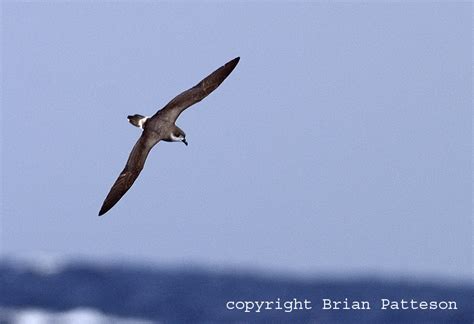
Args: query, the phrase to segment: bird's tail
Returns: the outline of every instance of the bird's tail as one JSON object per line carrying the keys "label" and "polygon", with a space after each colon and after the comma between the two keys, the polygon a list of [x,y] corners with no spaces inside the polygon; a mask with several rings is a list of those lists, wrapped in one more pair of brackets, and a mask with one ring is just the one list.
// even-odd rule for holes
{"label": "bird's tail", "polygon": [[142,128],[143,128],[145,123],[148,118],[148,117],[143,116],[138,114],[134,114],[136,115],[131,115],[127,116],[128,119],[131,124],[137,127]]}

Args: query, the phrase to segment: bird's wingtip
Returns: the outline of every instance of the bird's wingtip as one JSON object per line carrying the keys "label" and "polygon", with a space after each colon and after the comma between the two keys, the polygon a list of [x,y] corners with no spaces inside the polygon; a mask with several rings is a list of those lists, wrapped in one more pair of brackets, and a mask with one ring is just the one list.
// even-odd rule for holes
{"label": "bird's wingtip", "polygon": [[238,63],[240,59],[240,57],[237,57],[227,62],[224,66],[227,68],[231,68],[233,70],[236,66]]}
{"label": "bird's wingtip", "polygon": [[236,57],[228,62],[226,65],[230,65],[235,66],[237,65],[240,59],[240,56],[239,56],[237,57]]}

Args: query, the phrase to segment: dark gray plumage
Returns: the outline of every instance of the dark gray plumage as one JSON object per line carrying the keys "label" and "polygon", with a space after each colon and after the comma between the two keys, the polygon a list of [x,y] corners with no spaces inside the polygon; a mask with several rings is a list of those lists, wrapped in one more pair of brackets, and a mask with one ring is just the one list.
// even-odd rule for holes
{"label": "dark gray plumage", "polygon": [[176,141],[182,141],[187,146],[186,135],[175,123],[180,114],[187,108],[203,99],[207,96],[219,86],[235,68],[241,58],[237,57],[219,68],[197,84],[197,85],[183,92],[170,101],[167,105],[150,118],[139,115],[128,116],[129,122],[134,125],[143,129],[143,133],[133,148],[125,167],[113,185],[104,202],[99,212],[99,216],[103,215],[114,206],[129,189],[137,178],[143,168],[149,152],[160,140],[171,142]]}

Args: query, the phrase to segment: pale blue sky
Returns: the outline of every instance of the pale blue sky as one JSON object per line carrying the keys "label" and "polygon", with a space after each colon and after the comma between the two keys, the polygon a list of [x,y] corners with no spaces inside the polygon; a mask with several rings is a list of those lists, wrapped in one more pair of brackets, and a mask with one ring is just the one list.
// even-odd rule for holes
{"label": "pale blue sky", "polygon": [[[24,3],[2,2],[2,158],[3,170],[2,255],[41,254],[127,260],[148,260],[160,264],[191,263],[237,267],[251,267],[299,273],[353,275],[368,273],[430,277],[469,278],[471,271],[471,238],[472,4],[410,3],[260,3],[104,3],[78,2]],[[96,217],[104,198],[122,168],[141,131],[128,124],[126,115],[137,113],[151,115],[175,96],[236,55],[242,59],[230,77],[210,96],[184,113],[176,123],[187,132],[188,148],[180,143],[161,143],[154,148],[139,179],[121,201],[103,217]]]}

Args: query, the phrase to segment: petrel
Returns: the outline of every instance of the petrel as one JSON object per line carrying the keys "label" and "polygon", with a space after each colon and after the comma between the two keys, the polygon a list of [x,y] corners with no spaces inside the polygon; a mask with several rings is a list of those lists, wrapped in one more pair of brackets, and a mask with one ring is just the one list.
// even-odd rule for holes
{"label": "petrel", "polygon": [[131,124],[142,129],[142,134],[132,149],[125,167],[111,188],[99,212],[99,216],[103,215],[113,207],[130,188],[139,175],[144,166],[147,157],[150,151],[159,141],[174,142],[181,141],[187,146],[186,136],[183,130],[176,126],[175,123],[180,114],[187,108],[203,99],[213,91],[225,80],[238,64],[240,57],[237,57],[219,68],[205,78],[193,87],[183,92],[174,98],[160,110],[151,117],[148,117],[137,114],[128,116],[128,119]]}

